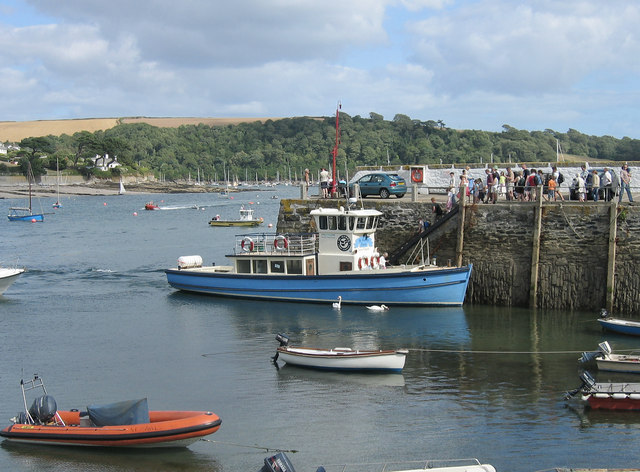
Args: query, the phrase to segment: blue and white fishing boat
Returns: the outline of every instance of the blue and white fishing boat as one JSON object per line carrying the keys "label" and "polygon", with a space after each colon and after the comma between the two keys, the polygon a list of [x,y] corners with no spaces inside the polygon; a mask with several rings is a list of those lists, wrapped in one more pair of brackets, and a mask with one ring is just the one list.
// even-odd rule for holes
{"label": "blue and white fishing boat", "polygon": [[459,306],[463,304],[472,269],[471,265],[460,267],[438,267],[427,263],[385,267],[375,244],[375,234],[381,213],[373,209],[322,208],[311,211],[318,233],[276,234],[255,233],[236,236],[234,253],[227,255],[233,265],[202,266],[201,256],[183,256],[178,259],[178,267],[166,270],[168,283],[176,289],[212,295],[251,299],[325,303],[330,304],[340,297],[343,304],[401,306]]}

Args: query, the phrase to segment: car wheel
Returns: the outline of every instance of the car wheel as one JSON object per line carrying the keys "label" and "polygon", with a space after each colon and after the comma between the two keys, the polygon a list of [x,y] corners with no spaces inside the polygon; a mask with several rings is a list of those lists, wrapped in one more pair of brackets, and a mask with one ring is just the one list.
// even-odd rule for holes
{"label": "car wheel", "polygon": [[389,197],[389,191],[386,189],[384,188],[380,190],[379,194],[381,198],[385,199]]}

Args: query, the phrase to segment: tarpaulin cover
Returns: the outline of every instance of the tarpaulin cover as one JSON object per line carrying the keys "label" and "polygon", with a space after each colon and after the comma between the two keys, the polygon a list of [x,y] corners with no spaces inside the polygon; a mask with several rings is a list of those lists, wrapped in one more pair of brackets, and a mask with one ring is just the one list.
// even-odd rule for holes
{"label": "tarpaulin cover", "polygon": [[141,424],[150,422],[147,398],[125,401],[102,405],[91,405],[87,407],[90,419],[93,424],[97,426],[124,425]]}

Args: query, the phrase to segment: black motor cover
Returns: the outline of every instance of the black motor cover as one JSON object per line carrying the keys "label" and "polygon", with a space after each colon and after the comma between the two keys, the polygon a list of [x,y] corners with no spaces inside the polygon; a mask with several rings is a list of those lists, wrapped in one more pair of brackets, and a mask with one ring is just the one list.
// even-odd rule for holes
{"label": "black motor cover", "polygon": [[275,455],[267,458],[264,461],[265,464],[259,472],[296,472],[292,465],[285,453],[280,452]]}
{"label": "black motor cover", "polygon": [[57,410],[57,405],[55,399],[49,395],[44,395],[36,398],[29,409],[29,413],[36,423],[47,423],[53,419]]}

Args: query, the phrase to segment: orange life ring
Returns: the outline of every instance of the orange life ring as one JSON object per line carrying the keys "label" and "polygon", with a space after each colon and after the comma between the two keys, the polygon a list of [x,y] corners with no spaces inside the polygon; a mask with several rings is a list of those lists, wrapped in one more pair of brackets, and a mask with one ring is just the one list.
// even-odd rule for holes
{"label": "orange life ring", "polygon": [[413,182],[422,182],[423,180],[423,173],[421,169],[414,169],[411,174],[411,178]]}
{"label": "orange life ring", "polygon": [[281,235],[277,236],[276,236],[273,243],[274,247],[277,251],[282,251],[287,249],[288,247],[288,241],[286,237]]}
{"label": "orange life ring", "polygon": [[241,247],[243,251],[247,252],[251,252],[253,251],[255,246],[254,243],[251,238],[247,237],[246,237],[242,240],[241,245]]}
{"label": "orange life ring", "polygon": [[361,257],[359,260],[358,265],[359,269],[361,269],[366,268],[369,264],[368,258],[366,257]]}

